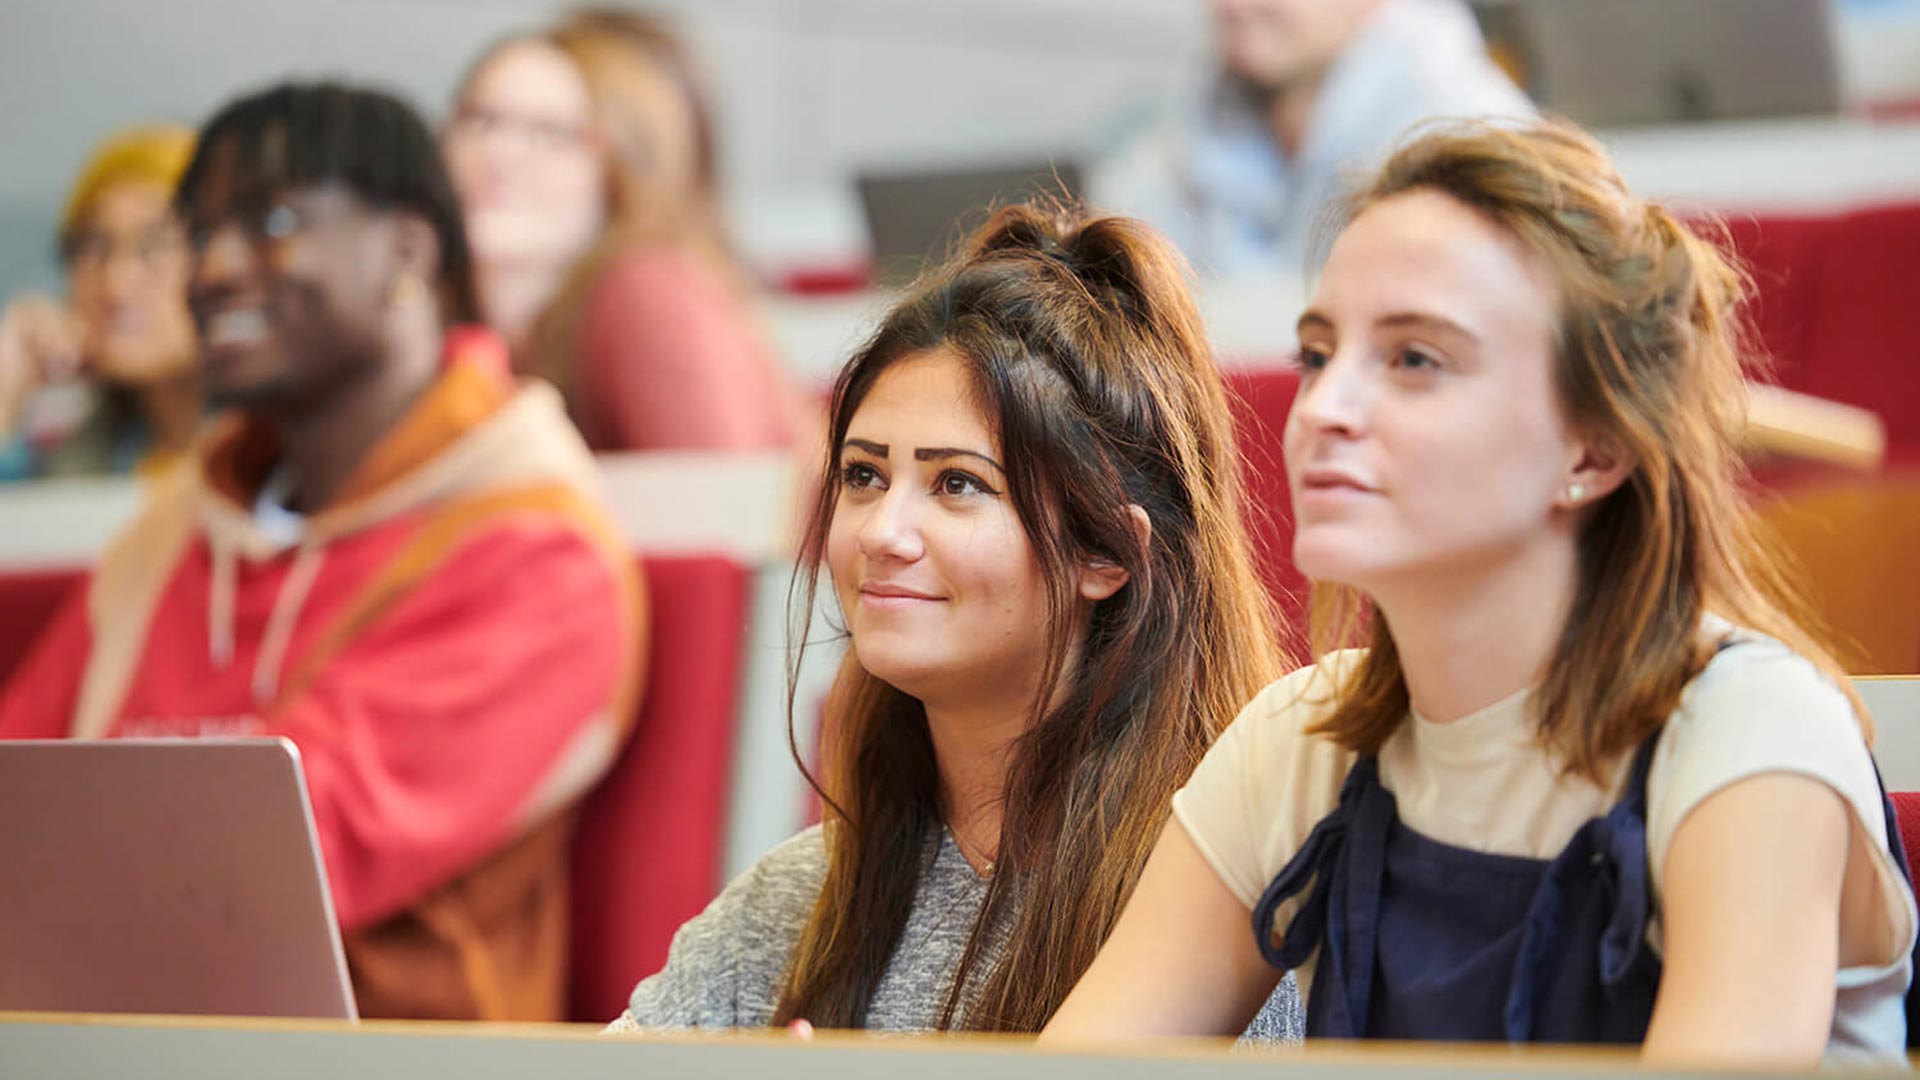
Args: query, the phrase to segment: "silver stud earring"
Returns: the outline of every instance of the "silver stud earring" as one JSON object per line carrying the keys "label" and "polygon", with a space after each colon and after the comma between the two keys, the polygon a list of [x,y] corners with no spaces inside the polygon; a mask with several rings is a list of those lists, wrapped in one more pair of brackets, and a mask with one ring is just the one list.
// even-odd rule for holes
{"label": "silver stud earring", "polygon": [[1579,503],[1584,497],[1586,492],[1584,486],[1579,481],[1569,483],[1566,492],[1567,500],[1571,503]]}

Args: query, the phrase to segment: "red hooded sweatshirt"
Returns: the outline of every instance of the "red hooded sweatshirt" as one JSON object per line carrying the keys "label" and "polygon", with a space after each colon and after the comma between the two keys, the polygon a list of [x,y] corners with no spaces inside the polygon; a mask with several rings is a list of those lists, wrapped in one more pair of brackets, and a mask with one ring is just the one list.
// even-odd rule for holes
{"label": "red hooded sweatshirt", "polygon": [[278,458],[266,429],[239,417],[211,433],[189,462],[161,484],[140,516],[109,548],[83,591],[56,620],[0,700],[0,738],[284,734],[299,746],[360,1008],[365,1016],[551,1020],[563,1014],[570,808],[611,763],[635,710],[645,611],[632,558],[600,500],[593,461],[550,387],[511,384],[490,340],[455,333],[444,374],[359,466],[328,508],[276,528],[252,509]]}

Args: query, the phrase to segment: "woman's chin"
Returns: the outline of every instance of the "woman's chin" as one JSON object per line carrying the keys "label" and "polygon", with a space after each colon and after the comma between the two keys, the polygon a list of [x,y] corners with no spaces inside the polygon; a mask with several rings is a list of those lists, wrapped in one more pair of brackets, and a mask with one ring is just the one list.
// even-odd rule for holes
{"label": "woman's chin", "polygon": [[110,343],[99,349],[92,359],[90,369],[95,376],[107,382],[131,386],[144,386],[168,382],[185,377],[192,373],[196,365],[195,348],[191,342],[183,342],[170,349],[156,349],[152,343],[140,342],[116,347]]}
{"label": "woman's chin", "polygon": [[481,211],[468,215],[468,226],[471,244],[477,261],[501,265],[566,263],[579,254],[557,237],[550,221],[540,215],[513,211]]}
{"label": "woman's chin", "polygon": [[1327,551],[1305,546],[1297,546],[1294,557],[1295,570],[1315,585],[1347,586],[1365,590],[1367,582],[1374,579],[1380,568],[1361,558],[1352,550]]}

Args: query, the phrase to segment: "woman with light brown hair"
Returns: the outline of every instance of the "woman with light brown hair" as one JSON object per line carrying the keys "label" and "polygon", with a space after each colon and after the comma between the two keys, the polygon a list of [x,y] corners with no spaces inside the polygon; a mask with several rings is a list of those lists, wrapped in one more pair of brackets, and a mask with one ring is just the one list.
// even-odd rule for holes
{"label": "woman with light brown hair", "polygon": [[449,167],[466,209],[484,317],[510,339],[517,369],[558,385],[590,445],[599,450],[784,448],[793,442],[798,401],[761,333],[744,275],[731,256],[720,216],[715,141],[707,100],[689,51],[663,23],[634,12],[583,9],[547,32],[506,40],[481,57],[462,84],[444,141]]}
{"label": "woman with light brown hair", "polygon": [[1402,147],[1354,202],[1298,326],[1303,384],[1284,436],[1296,518],[1295,560],[1319,590],[1314,664],[1254,697],[1175,799],[1173,816],[1114,935],[1047,1032],[1060,1038],[1234,1031],[1285,970],[1300,978],[1309,1037],[1637,1043],[1661,1059],[1807,1066],[1822,1058],[1902,1059],[1915,904],[1867,746],[1868,718],[1742,500],[1735,443],[1745,400],[1735,324],[1742,280],[1712,246],[1624,188],[1599,145],[1567,126],[1436,129]]}
{"label": "woman with light brown hair", "polygon": [[[780,845],[677,934],[665,970],[638,985],[619,1027],[762,1026],[804,1020],[818,1027],[1038,1031],[1093,957],[1128,895],[1167,814],[1168,799],[1242,700],[1279,671],[1270,606],[1250,563],[1228,404],[1176,253],[1140,223],[1017,206],[996,213],[953,262],[911,291],[840,374],[833,396],[830,442],[796,580],[797,639],[804,641],[822,562],[851,647],[827,707],[820,778],[825,823]],[[1291,984],[1278,992],[1254,1032],[1270,1039],[1298,1032]]]}

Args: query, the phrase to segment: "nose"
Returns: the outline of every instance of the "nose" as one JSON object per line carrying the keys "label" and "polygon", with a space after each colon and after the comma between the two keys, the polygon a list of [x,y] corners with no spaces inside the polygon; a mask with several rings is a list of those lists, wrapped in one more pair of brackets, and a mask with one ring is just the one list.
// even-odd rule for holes
{"label": "nose", "polygon": [[871,560],[909,562],[916,561],[924,554],[925,548],[918,521],[918,500],[908,485],[897,485],[884,493],[870,509],[859,530],[858,539],[862,555]]}
{"label": "nose", "polygon": [[1304,378],[1290,414],[1290,423],[1312,433],[1330,433],[1354,436],[1364,431],[1371,391],[1367,383],[1364,365],[1353,349],[1341,349],[1334,352],[1320,369]]}
{"label": "nose", "polygon": [[102,276],[108,296],[116,303],[125,302],[138,292],[140,284],[146,275],[146,267],[139,253],[117,245],[101,268]]}
{"label": "nose", "polygon": [[232,222],[216,227],[197,248],[193,255],[189,286],[190,296],[201,297],[239,289],[257,272],[257,254],[253,245],[240,227]]}

